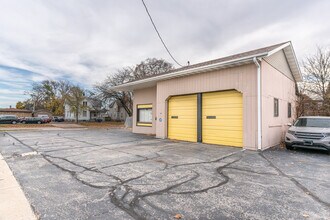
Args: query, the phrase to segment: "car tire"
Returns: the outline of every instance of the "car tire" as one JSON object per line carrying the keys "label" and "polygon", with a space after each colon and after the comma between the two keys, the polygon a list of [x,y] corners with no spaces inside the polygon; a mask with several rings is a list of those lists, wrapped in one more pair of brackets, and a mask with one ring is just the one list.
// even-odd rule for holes
{"label": "car tire", "polygon": [[23,124],[26,124],[26,121],[22,121]]}
{"label": "car tire", "polygon": [[12,124],[17,124],[17,122],[16,121],[12,121]]}
{"label": "car tire", "polygon": [[39,124],[41,124],[41,121],[36,122]]}
{"label": "car tire", "polygon": [[293,150],[295,148],[291,146],[287,144],[286,144],[286,149],[289,150]]}

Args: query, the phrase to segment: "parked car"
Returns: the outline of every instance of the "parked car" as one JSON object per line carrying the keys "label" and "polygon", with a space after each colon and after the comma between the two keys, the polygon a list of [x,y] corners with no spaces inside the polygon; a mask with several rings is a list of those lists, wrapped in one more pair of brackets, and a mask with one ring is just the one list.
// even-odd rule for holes
{"label": "parked car", "polygon": [[49,123],[53,120],[49,117],[47,116],[42,116],[41,118],[43,121],[43,123]]}
{"label": "parked car", "polygon": [[19,122],[19,120],[17,116],[13,115],[0,115],[0,124],[15,124]]}
{"label": "parked car", "polygon": [[44,123],[43,119],[39,117],[27,117],[23,119],[21,123],[26,124],[40,124]]}
{"label": "parked car", "polygon": [[18,122],[21,123],[22,123],[22,121],[26,118],[24,117],[18,117]]}
{"label": "parked car", "polygon": [[95,122],[103,122],[103,118],[95,118],[95,120],[94,118]]}
{"label": "parked car", "polygon": [[58,122],[64,122],[64,117],[60,116],[53,116],[53,121]]}
{"label": "parked car", "polygon": [[326,150],[330,153],[330,117],[322,117],[310,116],[308,117],[300,117],[294,124],[294,125],[289,128],[286,134],[285,141],[286,147],[287,149],[302,148],[321,149]]}

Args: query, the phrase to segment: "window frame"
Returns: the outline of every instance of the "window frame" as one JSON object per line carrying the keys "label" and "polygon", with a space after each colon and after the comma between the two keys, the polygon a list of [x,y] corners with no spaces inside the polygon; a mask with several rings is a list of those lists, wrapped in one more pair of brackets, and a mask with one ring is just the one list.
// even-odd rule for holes
{"label": "window frame", "polygon": [[288,118],[291,118],[292,116],[292,106],[291,102],[288,102]]}
{"label": "window frame", "polygon": [[275,117],[279,117],[279,99],[278,98],[274,98],[273,109],[274,113],[273,111],[274,114],[272,115]]}
{"label": "window frame", "polygon": [[[137,104],[136,107],[137,112],[136,117],[136,126],[147,127],[152,127],[153,120],[152,111],[153,107],[152,109],[152,104]],[[139,121],[139,114],[140,116],[139,111],[141,110],[151,110],[151,122],[145,122]]]}

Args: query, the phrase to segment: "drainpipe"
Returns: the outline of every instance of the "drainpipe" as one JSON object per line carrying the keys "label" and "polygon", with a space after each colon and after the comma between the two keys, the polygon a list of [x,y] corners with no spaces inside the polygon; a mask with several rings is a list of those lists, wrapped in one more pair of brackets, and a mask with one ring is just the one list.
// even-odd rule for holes
{"label": "drainpipe", "polygon": [[256,57],[254,57],[253,60],[255,64],[257,67],[257,110],[258,114],[257,121],[257,136],[258,140],[257,147],[258,145],[258,150],[261,150],[262,141],[261,130],[261,68],[259,63]]}

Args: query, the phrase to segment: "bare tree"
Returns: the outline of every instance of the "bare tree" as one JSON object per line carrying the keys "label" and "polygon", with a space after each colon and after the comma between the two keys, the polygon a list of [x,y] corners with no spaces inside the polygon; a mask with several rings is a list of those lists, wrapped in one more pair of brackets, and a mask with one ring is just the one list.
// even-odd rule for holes
{"label": "bare tree", "polygon": [[78,86],[72,86],[69,90],[69,91],[65,96],[65,102],[70,106],[70,110],[75,113],[76,123],[78,123],[79,115],[80,111],[87,107],[83,106],[83,102],[85,99],[85,97],[84,90]]}
{"label": "bare tree", "polygon": [[151,58],[153,59],[147,59],[133,67],[126,67],[119,70],[115,73],[107,77],[105,81],[95,86],[95,90],[99,93],[103,100],[107,100],[111,102],[114,101],[119,101],[122,106],[125,110],[129,116],[132,116],[133,110],[132,112],[133,106],[133,96],[132,92],[126,91],[117,91],[111,90],[111,87],[115,86],[132,81],[140,79],[167,72],[173,69],[173,64],[169,63],[162,59]]}
{"label": "bare tree", "polygon": [[[300,89],[297,107],[305,108],[305,112],[309,112],[311,114],[317,114],[330,115],[330,103],[329,99],[330,89],[330,50],[318,47],[315,54],[309,56],[304,59],[302,63],[303,65],[303,82],[299,84]],[[311,103],[307,105],[303,103]],[[305,98],[309,96],[311,98]],[[297,109],[297,113],[299,112]]]}
{"label": "bare tree", "polygon": [[316,54],[306,57],[303,63],[303,74],[304,80],[307,85],[306,87],[307,91],[318,99],[325,100],[326,98],[327,91],[330,80],[330,50],[323,49],[318,46]]}

